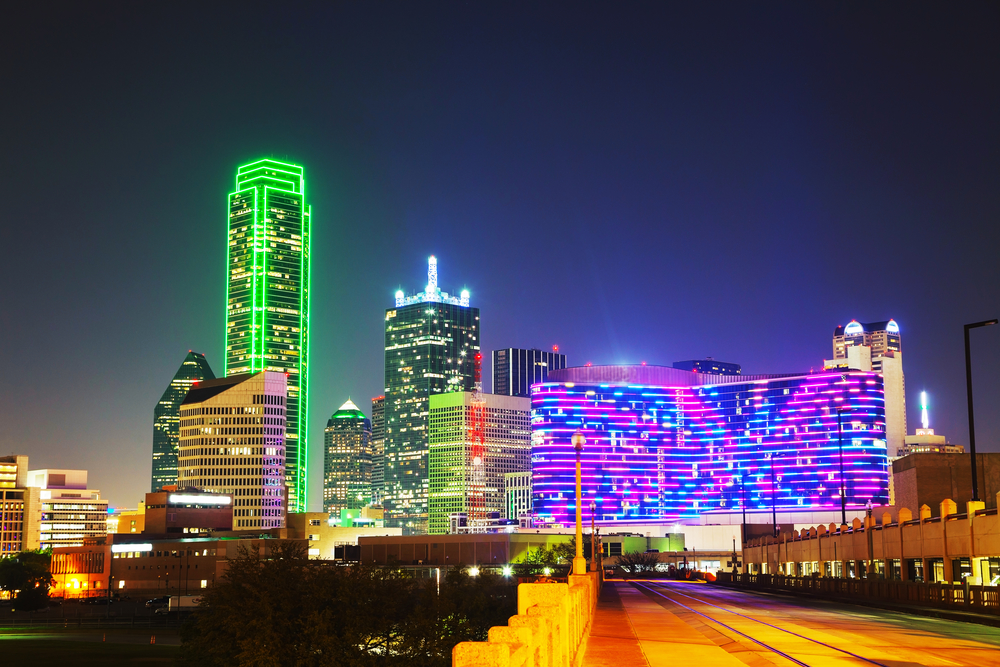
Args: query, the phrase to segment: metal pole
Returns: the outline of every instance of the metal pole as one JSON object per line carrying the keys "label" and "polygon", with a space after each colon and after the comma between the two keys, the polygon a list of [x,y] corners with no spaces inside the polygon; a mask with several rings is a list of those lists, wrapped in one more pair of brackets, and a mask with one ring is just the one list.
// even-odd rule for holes
{"label": "metal pole", "polygon": [[772,486],[771,490],[772,494],[772,513],[773,535],[776,539],[778,536],[778,529],[776,519],[776,485],[774,465],[774,454],[770,454],[771,474],[771,480]]}
{"label": "metal pole", "polygon": [[745,534],[746,530],[746,500],[745,477],[745,473],[743,473],[740,478],[741,482],[742,508],[741,544],[746,545],[746,538]]}
{"label": "metal pole", "polygon": [[595,521],[596,503],[592,500],[590,504],[591,516],[591,527],[592,531],[591,536],[591,554],[590,571],[597,572],[596,539]]}
{"label": "metal pole", "polygon": [[843,454],[842,437],[842,410],[838,409],[837,413],[838,427],[838,439],[839,459],[841,507],[842,511],[842,525],[846,525],[846,488],[844,476]]}
{"label": "metal pole", "polygon": [[986,321],[964,325],[964,335],[967,390],[967,399],[969,422],[969,437],[971,460],[972,486],[972,501],[980,501],[979,496],[976,449],[974,427],[973,393],[970,340],[970,329],[997,324],[998,320],[994,319]]}
{"label": "metal pole", "polygon": [[571,441],[575,451],[576,501],[575,505],[576,531],[576,551],[572,571],[576,575],[586,574],[586,562],[583,557],[582,514],[581,453],[585,442],[585,438],[581,431],[577,430],[573,435]]}

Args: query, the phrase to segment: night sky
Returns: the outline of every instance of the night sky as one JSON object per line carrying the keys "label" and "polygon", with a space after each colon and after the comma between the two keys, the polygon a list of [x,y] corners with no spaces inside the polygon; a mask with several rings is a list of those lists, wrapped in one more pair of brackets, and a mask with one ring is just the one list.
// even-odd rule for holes
{"label": "night sky", "polygon": [[[438,256],[442,289],[468,288],[482,313],[482,348],[561,346],[571,364],[661,363],[706,356],[741,363],[749,373],[819,370],[837,324],[896,319],[901,327],[910,432],[919,425],[918,392],[930,394],[932,427],[958,444],[968,444],[962,324],[1000,316],[1000,3],[933,3],[419,3],[349,3],[79,3],[71,7],[36,4],[5,15],[0,64],[3,360],[1,452],[28,454],[33,467],[83,468],[113,505],[134,507],[149,488],[153,407],[189,349],[204,352],[217,373],[223,368],[226,210],[237,163],[268,156],[303,164],[313,213],[311,509],[320,509],[324,421],[350,395],[368,414],[370,397],[381,394],[383,317],[396,289],[416,292],[426,283],[426,257]],[[999,326],[973,332],[979,450],[1000,452],[1000,330]]]}

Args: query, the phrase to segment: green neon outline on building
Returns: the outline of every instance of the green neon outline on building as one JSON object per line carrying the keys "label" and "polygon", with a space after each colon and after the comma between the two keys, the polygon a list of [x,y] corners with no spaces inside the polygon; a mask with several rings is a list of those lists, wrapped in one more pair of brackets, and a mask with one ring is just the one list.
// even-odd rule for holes
{"label": "green neon outline on building", "polygon": [[227,218],[226,341],[224,375],[268,370],[287,373],[289,385],[286,431],[286,484],[289,493],[288,512],[305,512],[308,500],[308,408],[309,298],[311,278],[310,246],[311,240],[311,207],[305,203],[304,169],[300,166],[271,159],[262,159],[239,166],[236,173],[236,190],[229,193]]}

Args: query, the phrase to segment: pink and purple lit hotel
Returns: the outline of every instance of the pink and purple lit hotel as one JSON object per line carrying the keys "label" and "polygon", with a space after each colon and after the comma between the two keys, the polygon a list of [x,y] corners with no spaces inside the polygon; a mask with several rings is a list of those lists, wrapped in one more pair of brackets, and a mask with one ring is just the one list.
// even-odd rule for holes
{"label": "pink and purple lit hotel", "polygon": [[570,525],[575,519],[575,464],[571,436],[579,428],[587,439],[581,458],[584,521],[591,521],[590,502],[596,503],[595,518],[600,525],[663,523],[694,520],[709,512],[740,513],[744,502],[748,513],[803,511],[839,510],[842,478],[849,509],[863,509],[869,500],[876,506],[889,503],[883,378],[875,372],[842,371],[800,375],[709,375],[660,366],[588,366],[551,371],[546,382],[532,385],[532,469],[534,514],[541,523]]}

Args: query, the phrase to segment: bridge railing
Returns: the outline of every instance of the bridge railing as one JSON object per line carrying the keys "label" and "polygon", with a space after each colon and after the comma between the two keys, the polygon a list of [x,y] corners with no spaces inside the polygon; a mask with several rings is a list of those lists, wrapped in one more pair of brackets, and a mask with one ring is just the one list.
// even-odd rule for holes
{"label": "bridge railing", "polygon": [[526,583],[518,585],[518,614],[509,619],[508,625],[490,628],[487,642],[462,642],[453,647],[452,667],[572,667],[580,663],[596,607],[599,585],[597,572],[583,575],[570,575],[567,583]]}
{"label": "bridge railing", "polygon": [[934,607],[972,609],[989,613],[1000,614],[1000,587],[942,583],[922,583],[906,581],[875,579],[851,579],[820,577],[799,577],[775,574],[755,574],[719,573],[716,583],[756,589],[805,592],[828,598],[849,599],[863,598]]}

